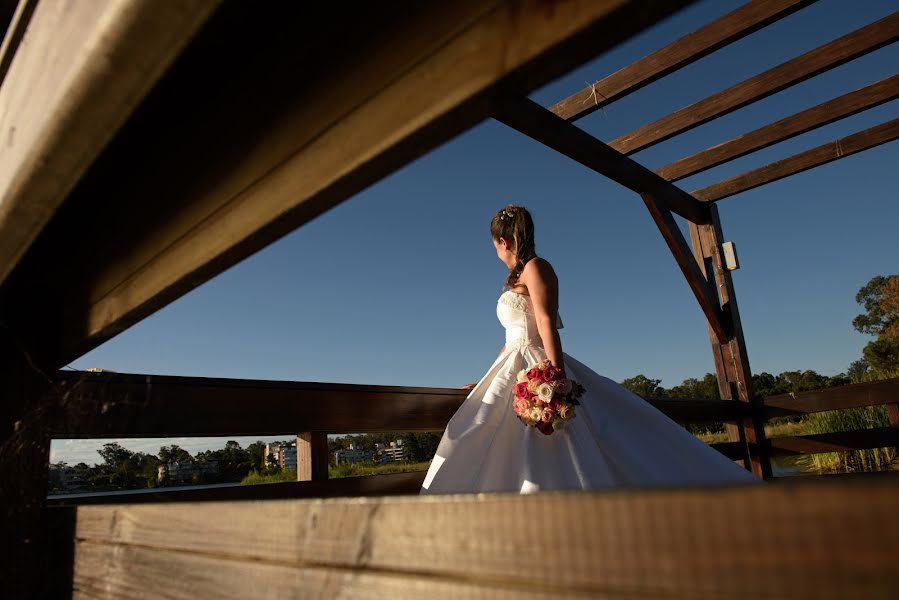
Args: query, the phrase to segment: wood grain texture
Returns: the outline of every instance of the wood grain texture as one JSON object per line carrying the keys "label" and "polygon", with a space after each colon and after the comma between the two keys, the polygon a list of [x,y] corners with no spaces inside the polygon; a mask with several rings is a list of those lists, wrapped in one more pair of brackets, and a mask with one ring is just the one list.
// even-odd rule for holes
{"label": "wood grain texture", "polygon": [[56,420],[45,425],[57,437],[250,435],[277,435],[301,431],[340,433],[427,430],[442,430],[469,392],[461,389],[274,381],[237,380],[106,373],[79,373],[62,371],[52,391],[64,408]]}
{"label": "wood grain texture", "polygon": [[[524,95],[683,6],[687,0],[666,0],[649,4],[625,0],[513,3],[466,0],[449,3],[400,3],[360,7],[349,20],[341,7],[317,5],[312,15],[307,7],[283,2],[263,13],[241,3],[224,4],[116,139],[115,146],[98,161],[67,200],[65,214],[22,269],[38,278],[16,280],[11,310],[35,313],[22,328],[37,327],[49,318],[60,324],[41,328],[55,351],[58,364],[66,363],[241,260],[488,116],[493,103],[506,94]],[[38,309],[29,306],[28,298],[59,298]],[[59,266],[58,247],[72,248],[64,269]],[[354,44],[334,44],[349,34]]]}
{"label": "wood grain texture", "polygon": [[815,0],[751,0],[733,11],[705,25],[683,37],[606,77],[550,107],[552,112],[570,122],[579,119],[652,83],[746,36],[811,4]]}
{"label": "wood grain texture", "polygon": [[899,397],[899,377],[885,380],[846,385],[833,388],[767,396],[763,399],[767,418],[805,414],[809,413],[894,403]]}
{"label": "wood grain texture", "polygon": [[760,186],[840,159],[894,140],[899,138],[899,118],[887,122],[825,144],[770,164],[710,185],[692,192],[692,195],[702,202],[714,202]]}
{"label": "wood grain texture", "polygon": [[899,38],[899,12],[889,16],[801,55],[773,68],[619,137],[608,144],[613,148],[628,155],[659,143],[764,98],[889,44]]}
{"label": "wood grain texture", "polygon": [[0,90],[0,245],[0,284],[4,281],[102,149],[217,6],[217,0],[190,0],[160,4],[151,0],[67,2],[60,0],[41,0],[34,9],[26,31],[11,60]]}
{"label": "wood grain texture", "polygon": [[[892,598],[899,579],[899,521],[895,509],[899,481],[823,481],[683,490],[624,490],[588,493],[548,492],[526,496],[489,494],[403,498],[91,507],[78,508],[75,589],[102,595],[130,595],[151,584],[156,597],[181,598],[226,595],[229,585],[244,592],[255,581],[257,591],[301,592],[310,573],[341,572],[337,586],[383,575],[405,578],[409,588],[396,590],[400,597],[424,597],[430,592],[423,582],[438,586],[464,583],[476,590],[492,587],[612,598],[663,597],[670,598]],[[553,535],[534,536],[538,523],[545,523]],[[279,569],[280,576],[257,574],[259,568]],[[552,556],[552,574],[539,567]],[[735,517],[752,527],[734,527]]]}
{"label": "wood grain texture", "polygon": [[899,97],[899,75],[894,75],[877,82],[795,114],[664,166],[656,170],[657,174],[671,182],[703,171],[833,122],[879,105]]}

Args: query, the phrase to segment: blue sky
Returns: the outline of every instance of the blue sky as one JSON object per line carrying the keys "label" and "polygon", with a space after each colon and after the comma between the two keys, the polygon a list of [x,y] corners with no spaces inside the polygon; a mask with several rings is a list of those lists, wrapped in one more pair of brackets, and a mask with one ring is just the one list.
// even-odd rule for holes
{"label": "blue sky", "polygon": [[[238,264],[70,365],[138,373],[444,387],[457,387],[480,379],[504,343],[494,307],[507,271],[489,241],[491,215],[508,202],[525,205],[535,217],[538,254],[550,260],[559,276],[563,350],[616,381],[642,373],[669,387],[714,370],[704,317],[639,196],[496,122],[486,121]],[[894,142],[718,202],[725,239],[735,243],[741,267],[733,276],[752,372],[810,369],[829,376],[846,370],[870,338],[852,330],[851,319],[861,311],[853,296],[873,275],[899,273],[899,244],[895,242],[899,211],[895,172],[899,164],[899,143]],[[891,0],[823,0],[576,123],[605,142],[891,13],[896,7]],[[896,73],[899,45],[894,44],[633,156],[651,169]],[[532,98],[546,107],[740,5],[741,1],[701,1],[534,93]],[[899,114],[899,99],[679,182],[689,191],[891,119]],[[50,460],[94,462],[101,440],[54,441]],[[217,439],[177,440],[191,451],[224,445]],[[163,440],[122,440],[128,448],[156,452]]]}

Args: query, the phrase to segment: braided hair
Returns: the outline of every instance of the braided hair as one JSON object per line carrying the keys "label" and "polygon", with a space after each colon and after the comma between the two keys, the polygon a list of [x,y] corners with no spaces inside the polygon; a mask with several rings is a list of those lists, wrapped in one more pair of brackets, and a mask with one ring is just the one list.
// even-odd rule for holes
{"label": "braided hair", "polygon": [[503,286],[511,288],[516,285],[526,263],[536,256],[534,234],[534,227],[531,215],[523,206],[510,205],[498,211],[491,221],[491,234],[494,240],[504,239],[511,242],[514,247],[513,251],[516,257],[516,263],[512,268]]}

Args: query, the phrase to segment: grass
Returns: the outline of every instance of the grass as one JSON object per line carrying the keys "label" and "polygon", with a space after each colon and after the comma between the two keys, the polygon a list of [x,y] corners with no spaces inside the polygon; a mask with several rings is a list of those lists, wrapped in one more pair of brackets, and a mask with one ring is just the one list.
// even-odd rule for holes
{"label": "grass", "polygon": [[293,482],[297,482],[297,471],[290,469],[285,469],[269,474],[262,474],[255,470],[251,472],[241,480],[240,485],[252,485],[274,483]]}
{"label": "grass", "polygon": [[410,463],[398,463],[376,464],[372,462],[368,462],[352,464],[345,463],[337,466],[329,464],[329,478],[334,478],[388,474],[421,471],[427,470],[430,464],[430,460],[426,462]]}
{"label": "grass", "polygon": [[[766,437],[771,438],[867,429],[890,426],[885,406],[881,405],[807,414],[797,420],[790,418],[773,419],[765,424]],[[876,471],[891,468],[898,456],[896,448],[875,448],[869,449],[817,454],[793,457],[780,457],[792,459],[789,463],[802,470],[818,473],[830,473]],[[852,382],[854,383],[867,382],[899,377],[899,368],[882,372],[868,373]],[[708,444],[728,441],[726,432],[707,431],[696,435]]]}

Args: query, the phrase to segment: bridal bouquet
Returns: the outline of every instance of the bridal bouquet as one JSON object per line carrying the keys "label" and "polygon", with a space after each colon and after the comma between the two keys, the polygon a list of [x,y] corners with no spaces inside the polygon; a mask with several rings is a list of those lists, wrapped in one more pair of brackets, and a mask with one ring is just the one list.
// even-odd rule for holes
{"label": "bridal bouquet", "polygon": [[579,399],[586,389],[578,383],[565,377],[562,369],[551,364],[548,359],[519,371],[514,389],[515,396],[513,407],[519,419],[528,426],[533,426],[545,435],[549,435],[565,426],[566,422],[575,417],[574,406],[580,404]]}

